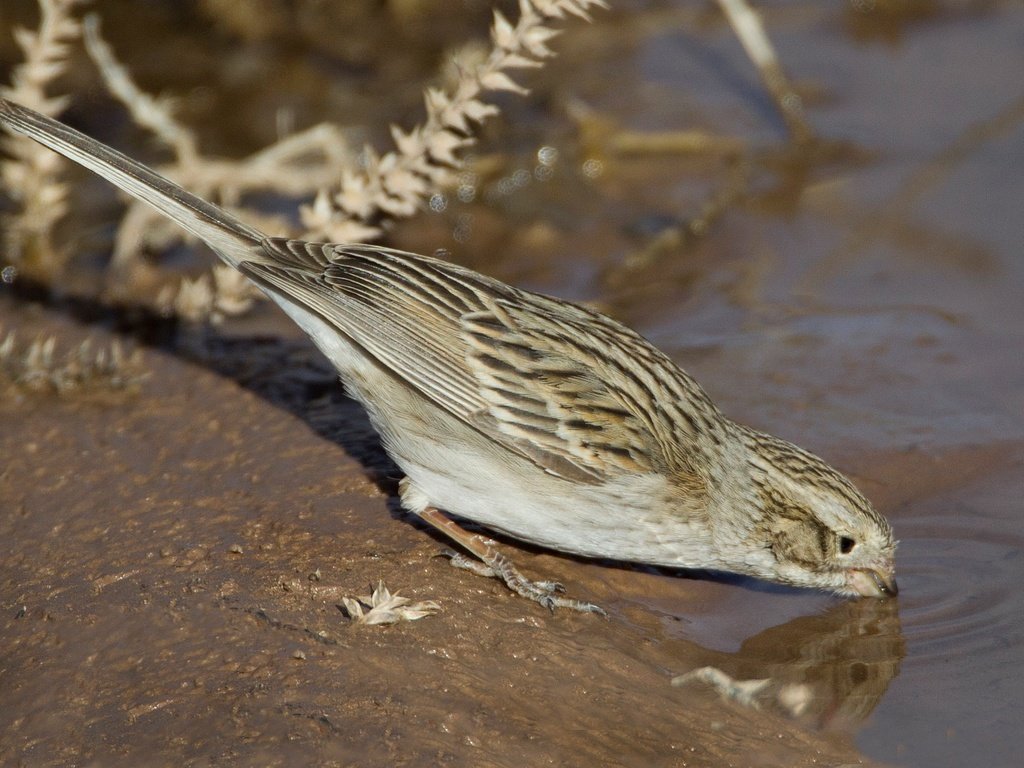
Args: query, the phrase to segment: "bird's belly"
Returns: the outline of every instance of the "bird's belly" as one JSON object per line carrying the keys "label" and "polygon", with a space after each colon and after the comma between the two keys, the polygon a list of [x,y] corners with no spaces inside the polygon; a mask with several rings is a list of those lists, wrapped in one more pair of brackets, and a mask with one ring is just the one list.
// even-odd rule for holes
{"label": "bird's belly", "polygon": [[567,553],[665,565],[694,566],[708,565],[700,555],[704,529],[685,515],[665,516],[666,480],[659,475],[633,475],[595,485],[575,482],[556,477],[418,394],[313,313],[281,296],[271,296],[303,329],[339,371],[349,393],[364,405],[389,454],[406,474],[423,506],[429,505],[523,541]]}
{"label": "bird's belly", "polygon": [[694,566],[707,564],[703,557],[693,558],[702,538],[702,527],[685,517],[666,518],[661,500],[666,492],[664,479],[656,475],[633,476],[590,486],[555,477],[522,457],[508,455],[501,446],[484,444],[476,434],[463,440],[423,441],[406,432],[404,442],[393,454],[417,492],[414,498],[444,511],[475,522],[516,539],[566,553],[664,565]]}

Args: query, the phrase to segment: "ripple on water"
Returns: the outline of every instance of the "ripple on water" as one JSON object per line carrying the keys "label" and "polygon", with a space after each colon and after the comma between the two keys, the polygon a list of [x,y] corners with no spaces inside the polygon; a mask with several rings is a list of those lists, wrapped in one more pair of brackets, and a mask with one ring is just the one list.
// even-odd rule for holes
{"label": "ripple on water", "polygon": [[978,653],[1019,641],[1024,635],[1024,592],[1019,588],[1024,579],[1024,535],[998,528],[1007,522],[965,515],[963,519],[936,516],[911,518],[900,522],[900,542],[897,557],[900,588],[900,613],[903,630],[911,650],[907,664],[927,664],[957,656],[958,660],[982,657]]}

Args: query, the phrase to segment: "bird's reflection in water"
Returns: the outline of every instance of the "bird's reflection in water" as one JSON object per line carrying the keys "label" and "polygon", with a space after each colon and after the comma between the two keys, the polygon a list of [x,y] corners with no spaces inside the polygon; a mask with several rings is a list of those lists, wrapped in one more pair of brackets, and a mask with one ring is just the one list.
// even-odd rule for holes
{"label": "bird's reflection in water", "polygon": [[745,705],[772,711],[797,719],[808,726],[827,730],[854,731],[872,712],[897,674],[905,652],[905,642],[901,631],[896,600],[863,599],[843,602],[818,615],[801,617],[763,631],[747,639],[734,654],[705,649],[701,666],[675,679],[673,683],[680,686],[710,686],[726,697]]}

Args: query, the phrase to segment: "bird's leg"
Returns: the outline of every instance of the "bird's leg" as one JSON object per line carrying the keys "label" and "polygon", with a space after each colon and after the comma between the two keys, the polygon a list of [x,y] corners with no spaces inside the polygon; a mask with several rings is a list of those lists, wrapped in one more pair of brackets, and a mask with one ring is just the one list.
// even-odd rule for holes
{"label": "bird's leg", "polygon": [[509,559],[492,548],[493,558],[491,565],[470,558],[454,550],[449,549],[443,550],[440,554],[449,558],[450,564],[454,567],[470,571],[478,575],[502,580],[518,593],[523,594],[522,589],[529,589],[549,594],[556,593],[565,593],[565,588],[561,583],[547,580],[537,581],[527,580],[515,567]]}
{"label": "bird's leg", "polygon": [[417,513],[422,519],[475,555],[482,562],[478,563],[450,550],[443,553],[450,558],[453,566],[463,568],[478,574],[500,579],[515,593],[539,603],[553,610],[558,607],[606,615],[604,610],[594,604],[557,595],[565,589],[557,582],[541,581],[532,581],[523,576],[511,561],[495,549],[485,537],[465,530],[435,508],[428,507]]}

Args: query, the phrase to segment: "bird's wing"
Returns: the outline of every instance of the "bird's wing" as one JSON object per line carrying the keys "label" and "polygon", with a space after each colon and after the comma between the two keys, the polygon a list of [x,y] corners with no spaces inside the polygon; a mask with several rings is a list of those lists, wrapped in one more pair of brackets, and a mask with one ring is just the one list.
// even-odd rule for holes
{"label": "bird's wing", "polygon": [[581,336],[568,337],[536,308],[498,301],[491,309],[462,316],[468,348],[467,361],[488,407],[474,417],[554,473],[582,473],[596,480],[623,472],[646,473],[665,468],[661,451],[643,419],[636,412],[639,405],[624,393],[617,378],[602,376],[604,366],[592,357],[594,351],[576,343]]}
{"label": "bird's wing", "polygon": [[83,165],[153,206],[207,243],[225,260],[271,292],[300,303],[335,328],[436,405],[554,474],[594,483],[619,472],[650,471],[677,464],[673,436],[662,427],[681,421],[659,412],[660,402],[698,398],[703,409],[714,409],[698,386],[637,335],[607,318],[577,306],[520,291],[465,269],[434,259],[365,246],[324,245],[268,238],[218,207],[196,197],[133,160],[52,119],[0,98],[0,124],[21,132]]}
{"label": "bird's wing", "polygon": [[[660,445],[637,410],[644,407],[635,394],[623,392],[594,365],[592,345],[576,343],[596,321],[604,328],[623,328],[596,313],[517,290],[479,274],[442,261],[371,246],[306,244],[296,241],[267,240],[264,244],[276,263],[242,263],[240,269],[261,284],[304,304],[431,402],[554,475],[595,484],[622,472],[654,472],[666,464]],[[566,315],[575,317],[579,324],[571,328],[550,320],[551,314]]]}

